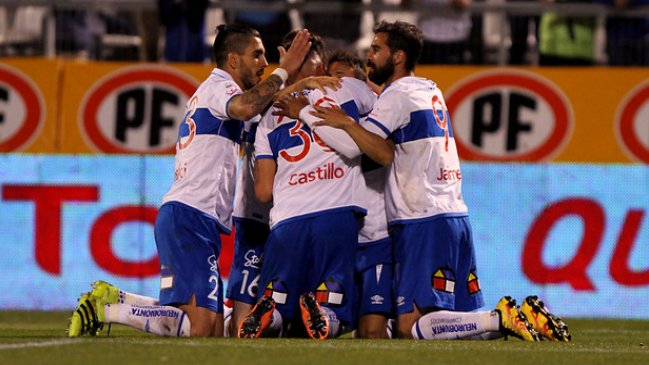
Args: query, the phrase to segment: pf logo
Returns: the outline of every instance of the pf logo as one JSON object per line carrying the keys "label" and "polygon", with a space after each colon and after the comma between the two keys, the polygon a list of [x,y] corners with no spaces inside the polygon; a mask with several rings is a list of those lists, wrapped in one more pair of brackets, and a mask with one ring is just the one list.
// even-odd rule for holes
{"label": "pf logo", "polygon": [[460,157],[467,160],[512,161],[524,161],[528,162],[549,160],[561,150],[571,135],[573,127],[572,108],[560,89],[538,75],[529,72],[509,70],[498,70],[479,73],[462,81],[447,93],[447,106],[451,113],[455,140]]}
{"label": "pf logo", "polygon": [[635,88],[626,96],[618,109],[616,117],[616,136],[623,148],[631,158],[639,162],[649,163],[649,80]]}
{"label": "pf logo", "polygon": [[174,153],[178,132],[178,128],[183,119],[186,101],[191,97],[198,85],[196,81],[169,67],[148,65],[144,66],[127,67],[108,74],[97,82],[84,97],[79,114],[79,123],[86,141],[99,152],[110,153]]}
{"label": "pf logo", "polygon": [[45,118],[44,99],[39,90],[29,78],[18,70],[6,65],[0,65],[0,152],[6,152],[19,151],[30,144],[38,135],[44,123]]}

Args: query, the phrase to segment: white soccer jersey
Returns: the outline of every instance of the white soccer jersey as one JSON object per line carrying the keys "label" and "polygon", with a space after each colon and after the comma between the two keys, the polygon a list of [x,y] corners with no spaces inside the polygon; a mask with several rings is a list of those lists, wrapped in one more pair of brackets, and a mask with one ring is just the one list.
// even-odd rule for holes
{"label": "white soccer jersey", "polygon": [[[277,162],[277,168],[273,188],[274,205],[269,215],[271,228],[281,222],[337,210],[352,209],[365,213],[365,209],[360,204],[359,188],[363,183],[360,168],[360,157],[348,160],[330,148],[302,121],[283,117],[272,116],[273,107],[263,117],[257,131],[255,145],[256,159],[272,158]],[[371,110],[374,101],[366,94],[351,94],[358,90],[344,82],[342,87],[335,91],[329,90],[325,96],[319,90],[305,91],[311,104],[327,105],[338,105],[357,120]]]}
{"label": "white soccer jersey", "polygon": [[386,189],[386,206],[389,222],[392,223],[430,217],[442,214],[459,215],[467,215],[468,209],[462,198],[461,187],[462,176],[448,110],[441,92],[431,80],[415,77],[404,77],[395,81],[388,86],[379,97],[371,114],[362,123],[365,128],[384,137],[389,137],[395,142],[395,155],[393,163],[388,167],[388,179]]}
{"label": "white soccer jersey", "polygon": [[359,245],[369,244],[389,237],[385,200],[385,189],[387,168],[382,166],[368,158],[367,156],[363,156],[363,161],[362,165],[363,169],[364,187],[361,191],[361,196],[367,209],[367,215],[364,217],[363,224],[359,230]]}
{"label": "white soccer jersey", "polygon": [[232,225],[232,214],[239,149],[239,145],[243,123],[230,118],[227,113],[227,105],[232,97],[243,92],[226,71],[215,68],[210,75],[198,88],[187,104],[185,119],[179,129],[179,135],[176,147],[174,181],[170,189],[163,198],[163,202],[176,201],[189,205],[217,219],[220,229],[226,233],[230,233]]}
{"label": "white soccer jersey", "polygon": [[270,210],[273,203],[263,203],[256,199],[254,187],[254,144],[256,132],[261,116],[257,116],[251,120],[245,122],[240,151],[239,173],[237,178],[234,205],[233,217],[254,220],[261,223],[268,224]]}

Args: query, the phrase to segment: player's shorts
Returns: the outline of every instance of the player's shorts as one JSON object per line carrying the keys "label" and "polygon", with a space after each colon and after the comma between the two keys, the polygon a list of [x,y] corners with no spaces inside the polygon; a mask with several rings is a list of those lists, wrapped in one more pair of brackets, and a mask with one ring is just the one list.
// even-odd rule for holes
{"label": "player's shorts", "polygon": [[280,223],[271,230],[265,250],[260,282],[264,289],[260,294],[272,296],[285,321],[299,317],[299,295],[312,291],[321,305],[332,309],[342,324],[351,324],[354,299],[354,261],[357,242],[358,228],[354,211],[349,210],[329,212]]}
{"label": "player's shorts", "polygon": [[356,255],[356,278],[358,297],[357,296],[358,304],[357,312],[359,317],[368,314],[383,314],[387,316],[392,316],[394,312],[393,307],[393,280],[392,239],[388,237],[384,239],[368,245],[359,245]]}
{"label": "player's shorts", "polygon": [[412,312],[414,303],[423,313],[435,309],[441,309],[461,311],[470,311],[482,307],[484,303],[477,276],[475,255],[470,224],[467,216],[437,216],[430,219],[414,221],[393,225],[395,272],[397,315]]}
{"label": "player's shorts", "polygon": [[234,256],[228,280],[226,297],[230,299],[249,304],[256,304],[257,298],[259,281],[264,252],[264,248],[269,232],[269,226],[260,222],[254,220],[241,218],[234,218],[235,233],[234,246]]}
{"label": "player's shorts", "polygon": [[179,202],[172,201],[164,204],[160,207],[155,224],[155,239],[161,267],[160,305],[168,305],[177,306],[190,303],[191,295],[195,295],[196,306],[207,308],[218,313],[223,313],[223,293],[222,282],[217,262],[221,247],[221,242],[216,219],[194,208]]}

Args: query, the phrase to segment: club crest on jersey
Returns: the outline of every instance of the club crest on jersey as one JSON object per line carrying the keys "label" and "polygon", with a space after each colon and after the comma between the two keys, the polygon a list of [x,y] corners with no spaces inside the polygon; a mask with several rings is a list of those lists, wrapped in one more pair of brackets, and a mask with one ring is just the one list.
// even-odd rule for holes
{"label": "club crest on jersey", "polygon": [[264,291],[264,295],[271,297],[277,304],[286,304],[288,295],[288,291],[285,284],[281,281],[276,279],[270,282],[266,287]]}
{"label": "club crest on jersey", "polygon": [[481,290],[478,278],[475,272],[475,270],[472,270],[469,275],[468,280],[468,290],[470,295],[475,294],[479,292]]}
{"label": "club crest on jersey", "polygon": [[446,267],[447,268],[440,268],[433,273],[432,282],[432,286],[434,290],[442,291],[449,293],[454,293],[455,287],[455,276],[453,272],[450,268]]}
{"label": "club crest on jersey", "polygon": [[324,303],[328,304],[339,305],[343,303],[344,297],[344,291],[342,285],[334,279],[328,278],[317,287],[316,292],[316,300],[320,303]]}

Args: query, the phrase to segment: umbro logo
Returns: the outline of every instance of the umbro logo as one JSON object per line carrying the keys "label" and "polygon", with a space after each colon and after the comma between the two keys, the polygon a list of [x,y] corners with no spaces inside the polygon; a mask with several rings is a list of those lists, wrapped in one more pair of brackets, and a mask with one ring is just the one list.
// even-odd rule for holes
{"label": "umbro logo", "polygon": [[375,305],[379,305],[383,304],[384,300],[384,298],[378,294],[371,297],[370,296],[371,302],[371,304]]}

